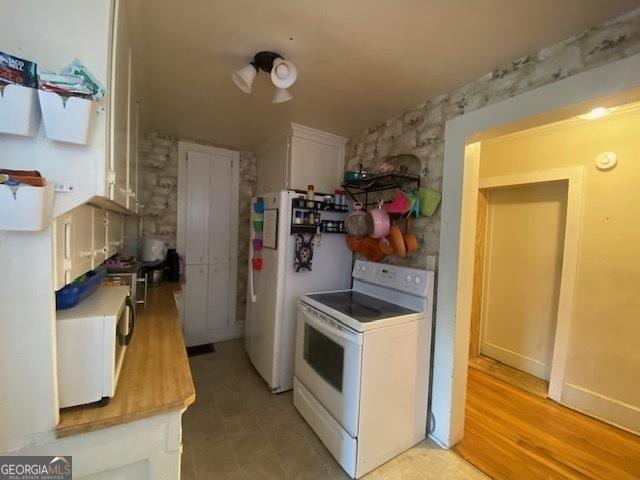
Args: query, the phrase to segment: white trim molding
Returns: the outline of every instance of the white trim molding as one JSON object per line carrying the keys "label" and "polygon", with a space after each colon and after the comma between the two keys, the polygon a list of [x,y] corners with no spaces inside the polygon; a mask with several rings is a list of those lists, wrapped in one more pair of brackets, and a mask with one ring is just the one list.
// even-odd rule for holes
{"label": "white trim molding", "polygon": [[[562,266],[557,318],[549,386],[549,397],[556,401],[560,402],[564,375],[569,345],[569,335],[574,301],[582,219],[584,182],[584,166],[571,167],[534,171],[511,175],[493,177],[477,180],[479,189],[495,188],[555,181],[567,181],[567,197],[566,216]],[[469,195],[469,202],[473,204],[467,208],[477,210],[477,196]],[[459,272],[466,277],[473,277],[473,270]]]}
{"label": "white trim molding", "polygon": [[[571,383],[565,382],[563,386],[562,399],[563,404],[582,413],[594,417],[637,435],[640,434],[640,408],[590,390]],[[607,411],[607,419],[601,418],[597,413]]]}
{"label": "white trim molding", "polygon": [[584,113],[597,106],[613,106],[640,100],[640,55],[635,55],[567,78],[455,118],[446,123],[444,157],[443,192],[439,267],[432,394],[432,414],[435,421],[430,433],[439,443],[450,447],[463,438],[464,427],[470,322],[471,279],[460,273],[473,271],[476,200],[467,197],[477,195],[480,141],[501,135],[561,120]]}

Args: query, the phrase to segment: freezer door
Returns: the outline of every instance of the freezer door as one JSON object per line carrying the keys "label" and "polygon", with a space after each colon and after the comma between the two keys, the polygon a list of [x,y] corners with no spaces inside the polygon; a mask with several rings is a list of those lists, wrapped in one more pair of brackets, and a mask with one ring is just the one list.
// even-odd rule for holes
{"label": "freezer door", "polygon": [[[277,192],[254,197],[251,202],[250,235],[248,266],[247,302],[245,328],[245,348],[254,366],[273,390],[278,388],[275,370],[275,365],[277,361],[277,321],[281,316],[282,302],[278,300],[282,297],[283,279],[282,275],[285,245],[281,240],[284,236],[285,214],[282,210],[282,206],[286,206],[285,198],[287,192]],[[261,197],[265,209],[278,209],[278,241],[276,249],[264,248],[257,250],[254,246],[253,240],[262,238],[261,232],[257,232],[253,222],[263,220],[263,214],[256,211],[256,205]],[[253,266],[253,259],[260,259],[262,264],[261,270]]]}
{"label": "freezer door", "polygon": [[[245,332],[245,345],[252,362],[274,391],[284,391],[292,389],[296,323],[296,303],[300,294],[312,292],[347,289],[351,286],[352,255],[346,245],[345,234],[324,234],[316,236],[313,243],[314,247],[312,271],[295,272],[294,265],[296,238],[290,233],[291,211],[291,201],[300,194],[292,191],[283,191],[278,193],[261,195],[265,209],[278,208],[278,227],[277,250],[263,248],[259,253],[262,259],[262,271],[252,269],[251,261],[258,253],[250,245],[247,308]],[[255,213],[256,196],[252,202],[251,239],[256,238],[252,220],[263,217]],[[345,214],[321,212],[322,219],[342,219]]]}
{"label": "freezer door", "polygon": [[[300,295],[312,292],[318,292],[349,289],[351,285],[352,253],[346,246],[346,234],[324,233],[315,237],[313,244],[313,258],[311,271],[295,272],[295,236],[291,235],[287,225],[286,240],[286,249],[284,261],[284,275],[283,314],[279,336],[282,346],[280,350],[281,354],[281,359],[278,365],[280,382],[284,390],[291,389],[293,384],[293,373],[297,309],[297,301]],[[344,220],[344,214],[320,211],[322,220]],[[323,200],[318,195],[315,200]]]}

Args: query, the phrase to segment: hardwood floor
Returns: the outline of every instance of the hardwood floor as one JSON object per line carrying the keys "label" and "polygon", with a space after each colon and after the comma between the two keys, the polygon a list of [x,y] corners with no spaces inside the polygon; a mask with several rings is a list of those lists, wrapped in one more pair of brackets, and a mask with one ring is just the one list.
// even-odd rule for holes
{"label": "hardwood floor", "polygon": [[564,407],[550,400],[537,397],[474,369],[469,369],[469,376],[464,439],[453,448],[461,456],[488,475],[496,479],[600,479],[613,480],[640,479],[640,437],[611,426]]}

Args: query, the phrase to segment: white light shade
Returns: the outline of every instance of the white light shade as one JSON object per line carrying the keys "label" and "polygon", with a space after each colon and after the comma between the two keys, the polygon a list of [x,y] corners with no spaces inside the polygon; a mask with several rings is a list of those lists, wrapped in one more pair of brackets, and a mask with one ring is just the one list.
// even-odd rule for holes
{"label": "white light shade", "polygon": [[275,103],[282,103],[290,100],[293,98],[286,88],[276,88],[273,98],[272,102]]}
{"label": "white light shade", "polygon": [[236,85],[244,92],[248,94],[251,93],[252,88],[252,84],[257,74],[256,68],[253,65],[249,64],[248,65],[239,70],[235,71],[231,73],[231,77]]}
{"label": "white light shade", "polygon": [[276,58],[273,63],[273,67],[271,71],[271,79],[273,84],[277,87],[283,89],[288,88],[294,84],[297,78],[297,69],[294,64],[281,58]]}

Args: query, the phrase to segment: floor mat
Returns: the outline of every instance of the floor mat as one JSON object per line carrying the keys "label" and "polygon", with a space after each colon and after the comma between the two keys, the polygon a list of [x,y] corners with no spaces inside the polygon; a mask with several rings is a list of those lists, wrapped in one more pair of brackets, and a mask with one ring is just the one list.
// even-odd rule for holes
{"label": "floor mat", "polygon": [[215,352],[215,348],[212,342],[209,344],[199,345],[197,346],[187,347],[187,353],[188,357],[191,357]]}

